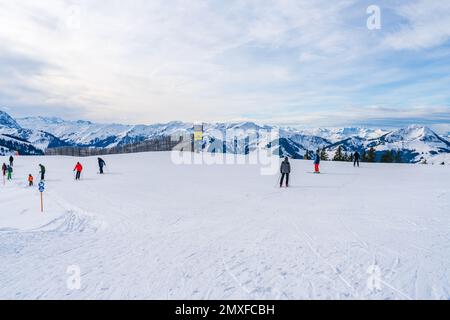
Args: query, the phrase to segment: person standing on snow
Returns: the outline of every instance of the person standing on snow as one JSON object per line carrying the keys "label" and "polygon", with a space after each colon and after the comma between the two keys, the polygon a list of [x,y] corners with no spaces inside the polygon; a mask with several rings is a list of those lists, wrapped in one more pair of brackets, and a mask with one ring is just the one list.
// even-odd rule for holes
{"label": "person standing on snow", "polygon": [[12,166],[8,165],[7,168],[7,180],[12,180],[12,174],[13,170]]}
{"label": "person standing on snow", "polygon": [[98,162],[100,174],[101,174],[105,173],[103,171],[103,167],[106,166],[106,162],[103,159],[99,157],[98,160]]}
{"label": "person standing on snow", "polygon": [[11,167],[13,167],[14,156],[13,158],[12,154],[9,158],[9,162]]}
{"label": "person standing on snow", "polygon": [[33,186],[33,181],[34,179],[32,175],[30,173],[28,177],[29,187]]}
{"label": "person standing on snow", "polygon": [[318,149],[314,157],[315,173],[320,173],[319,167],[320,163],[320,154]]}
{"label": "person standing on snow", "polygon": [[354,162],[354,168],[357,164],[358,168],[359,166],[360,155],[358,151],[355,151],[354,156],[353,154]]}
{"label": "person standing on snow", "polygon": [[41,181],[44,180],[45,180],[45,174],[46,170],[45,165],[44,167],[41,163],[40,165],[39,163],[40,171],[39,173],[41,174]]}
{"label": "person standing on snow", "polygon": [[3,176],[6,176],[7,170],[7,165],[4,163],[3,162],[2,169]]}
{"label": "person standing on snow", "polygon": [[77,162],[77,163],[73,171],[77,171],[76,172],[75,180],[80,180],[81,176],[81,173],[83,169],[82,165],[79,163],[81,162]]}
{"label": "person standing on snow", "polygon": [[290,186],[289,185],[289,177],[291,170],[291,168],[288,157],[285,157],[284,161],[281,164],[280,171],[281,173],[280,188],[282,187],[285,176],[286,176],[286,187]]}

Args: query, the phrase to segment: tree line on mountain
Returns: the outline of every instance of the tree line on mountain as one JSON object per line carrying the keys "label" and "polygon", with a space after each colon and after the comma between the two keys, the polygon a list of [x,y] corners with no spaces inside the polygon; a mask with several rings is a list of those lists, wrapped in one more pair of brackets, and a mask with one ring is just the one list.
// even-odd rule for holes
{"label": "tree line on mountain", "polygon": [[[169,136],[162,136],[159,137],[139,142],[117,146],[109,148],[101,148],[79,147],[74,146],[51,148],[45,149],[45,154],[55,156],[55,155],[72,156],[84,157],[114,154],[122,154],[129,153],[146,152],[169,151],[184,141],[182,136],[176,140]],[[189,144],[194,140],[187,140],[186,143]]]}
{"label": "tree line on mountain", "polygon": [[14,150],[14,153],[29,155],[43,155],[43,152],[39,149],[21,139],[7,135],[8,134],[3,134],[3,136],[13,138],[9,139],[0,138],[0,155],[5,155],[10,153]]}
{"label": "tree line on mountain", "polygon": [[[360,152],[360,162],[373,162],[392,163],[403,163],[402,152],[399,150],[387,150],[382,152],[377,161],[377,151],[372,147],[367,150],[365,149]],[[342,146],[338,146],[331,160],[325,148],[319,149],[318,150],[321,160],[326,161],[343,161],[354,162],[354,151],[348,153],[343,150]],[[305,154],[304,159],[308,160],[312,159],[311,153],[308,150]]]}

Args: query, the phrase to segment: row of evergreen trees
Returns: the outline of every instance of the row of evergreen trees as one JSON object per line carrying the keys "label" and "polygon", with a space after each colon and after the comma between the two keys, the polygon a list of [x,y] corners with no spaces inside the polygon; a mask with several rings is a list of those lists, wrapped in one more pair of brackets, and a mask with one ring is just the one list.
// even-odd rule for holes
{"label": "row of evergreen trees", "polygon": [[[354,162],[354,152],[348,153],[344,152],[342,146],[338,146],[338,147],[332,159],[330,159],[325,149],[319,149],[320,156],[321,160],[328,161],[330,160],[335,161],[345,161]],[[402,154],[400,150],[388,150],[383,152],[380,158],[380,162],[389,163],[403,163]],[[360,154],[360,162],[376,162],[376,150],[372,147],[368,150],[363,150]],[[308,150],[305,154],[305,159],[308,160],[312,158]]]}

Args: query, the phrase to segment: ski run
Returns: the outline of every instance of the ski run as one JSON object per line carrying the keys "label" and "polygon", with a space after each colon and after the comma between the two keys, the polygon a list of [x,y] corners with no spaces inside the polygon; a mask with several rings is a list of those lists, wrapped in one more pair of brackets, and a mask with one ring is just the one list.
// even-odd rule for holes
{"label": "ski run", "polygon": [[[291,160],[290,188],[279,188],[279,175],[261,175],[259,165],[177,165],[172,162],[170,152],[105,156],[105,175],[98,174],[97,158],[47,157],[15,157],[13,180],[0,183],[0,298],[5,299],[349,299],[450,299],[450,170],[448,166],[428,165],[362,163],[360,169],[347,162],[321,162],[321,174],[307,174],[314,171],[313,161]],[[46,166],[46,188],[43,195],[45,212],[40,213],[40,195],[38,190],[39,162]],[[78,160],[84,167],[80,180],[75,182],[73,169]],[[73,275],[79,271],[79,287],[71,286]],[[28,187],[28,174],[35,176],[35,186]]]}

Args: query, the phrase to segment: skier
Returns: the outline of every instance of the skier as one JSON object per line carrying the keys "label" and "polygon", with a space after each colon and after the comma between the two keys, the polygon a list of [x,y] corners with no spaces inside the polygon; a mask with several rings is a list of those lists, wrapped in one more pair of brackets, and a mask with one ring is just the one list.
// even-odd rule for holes
{"label": "skier", "polygon": [[14,156],[13,158],[12,154],[9,158],[9,162],[11,167],[13,167]]}
{"label": "skier", "polygon": [[3,162],[2,169],[3,176],[6,176],[7,170],[7,165],[4,163]]}
{"label": "skier", "polygon": [[80,181],[81,173],[83,169],[82,164],[81,166],[80,162],[77,162],[77,163],[73,171],[75,172],[76,170],[76,175],[75,179]]}
{"label": "skier", "polygon": [[106,162],[103,159],[99,157],[98,160],[98,162],[100,174],[101,174],[105,173],[103,171],[103,167],[106,166]]}
{"label": "skier", "polygon": [[34,179],[32,175],[30,174],[29,173],[28,180],[30,188],[32,185],[33,187],[33,181]]}
{"label": "skier", "polygon": [[281,164],[280,171],[281,173],[280,188],[282,187],[285,176],[286,176],[286,187],[290,186],[289,185],[289,175],[291,171],[291,168],[288,157],[285,157],[284,161]]}
{"label": "skier", "polygon": [[13,170],[12,166],[8,165],[7,168],[7,180],[12,180],[12,174]]}
{"label": "skier", "polygon": [[318,149],[314,157],[315,173],[320,173],[319,167],[320,163],[320,154]]}
{"label": "skier", "polygon": [[353,154],[354,162],[354,168],[357,164],[358,168],[359,166],[360,155],[358,151],[355,151],[354,156]]}
{"label": "skier", "polygon": [[44,180],[45,180],[45,175],[46,169],[44,165],[40,164],[39,163],[40,171],[39,173],[41,174],[41,181]]}

